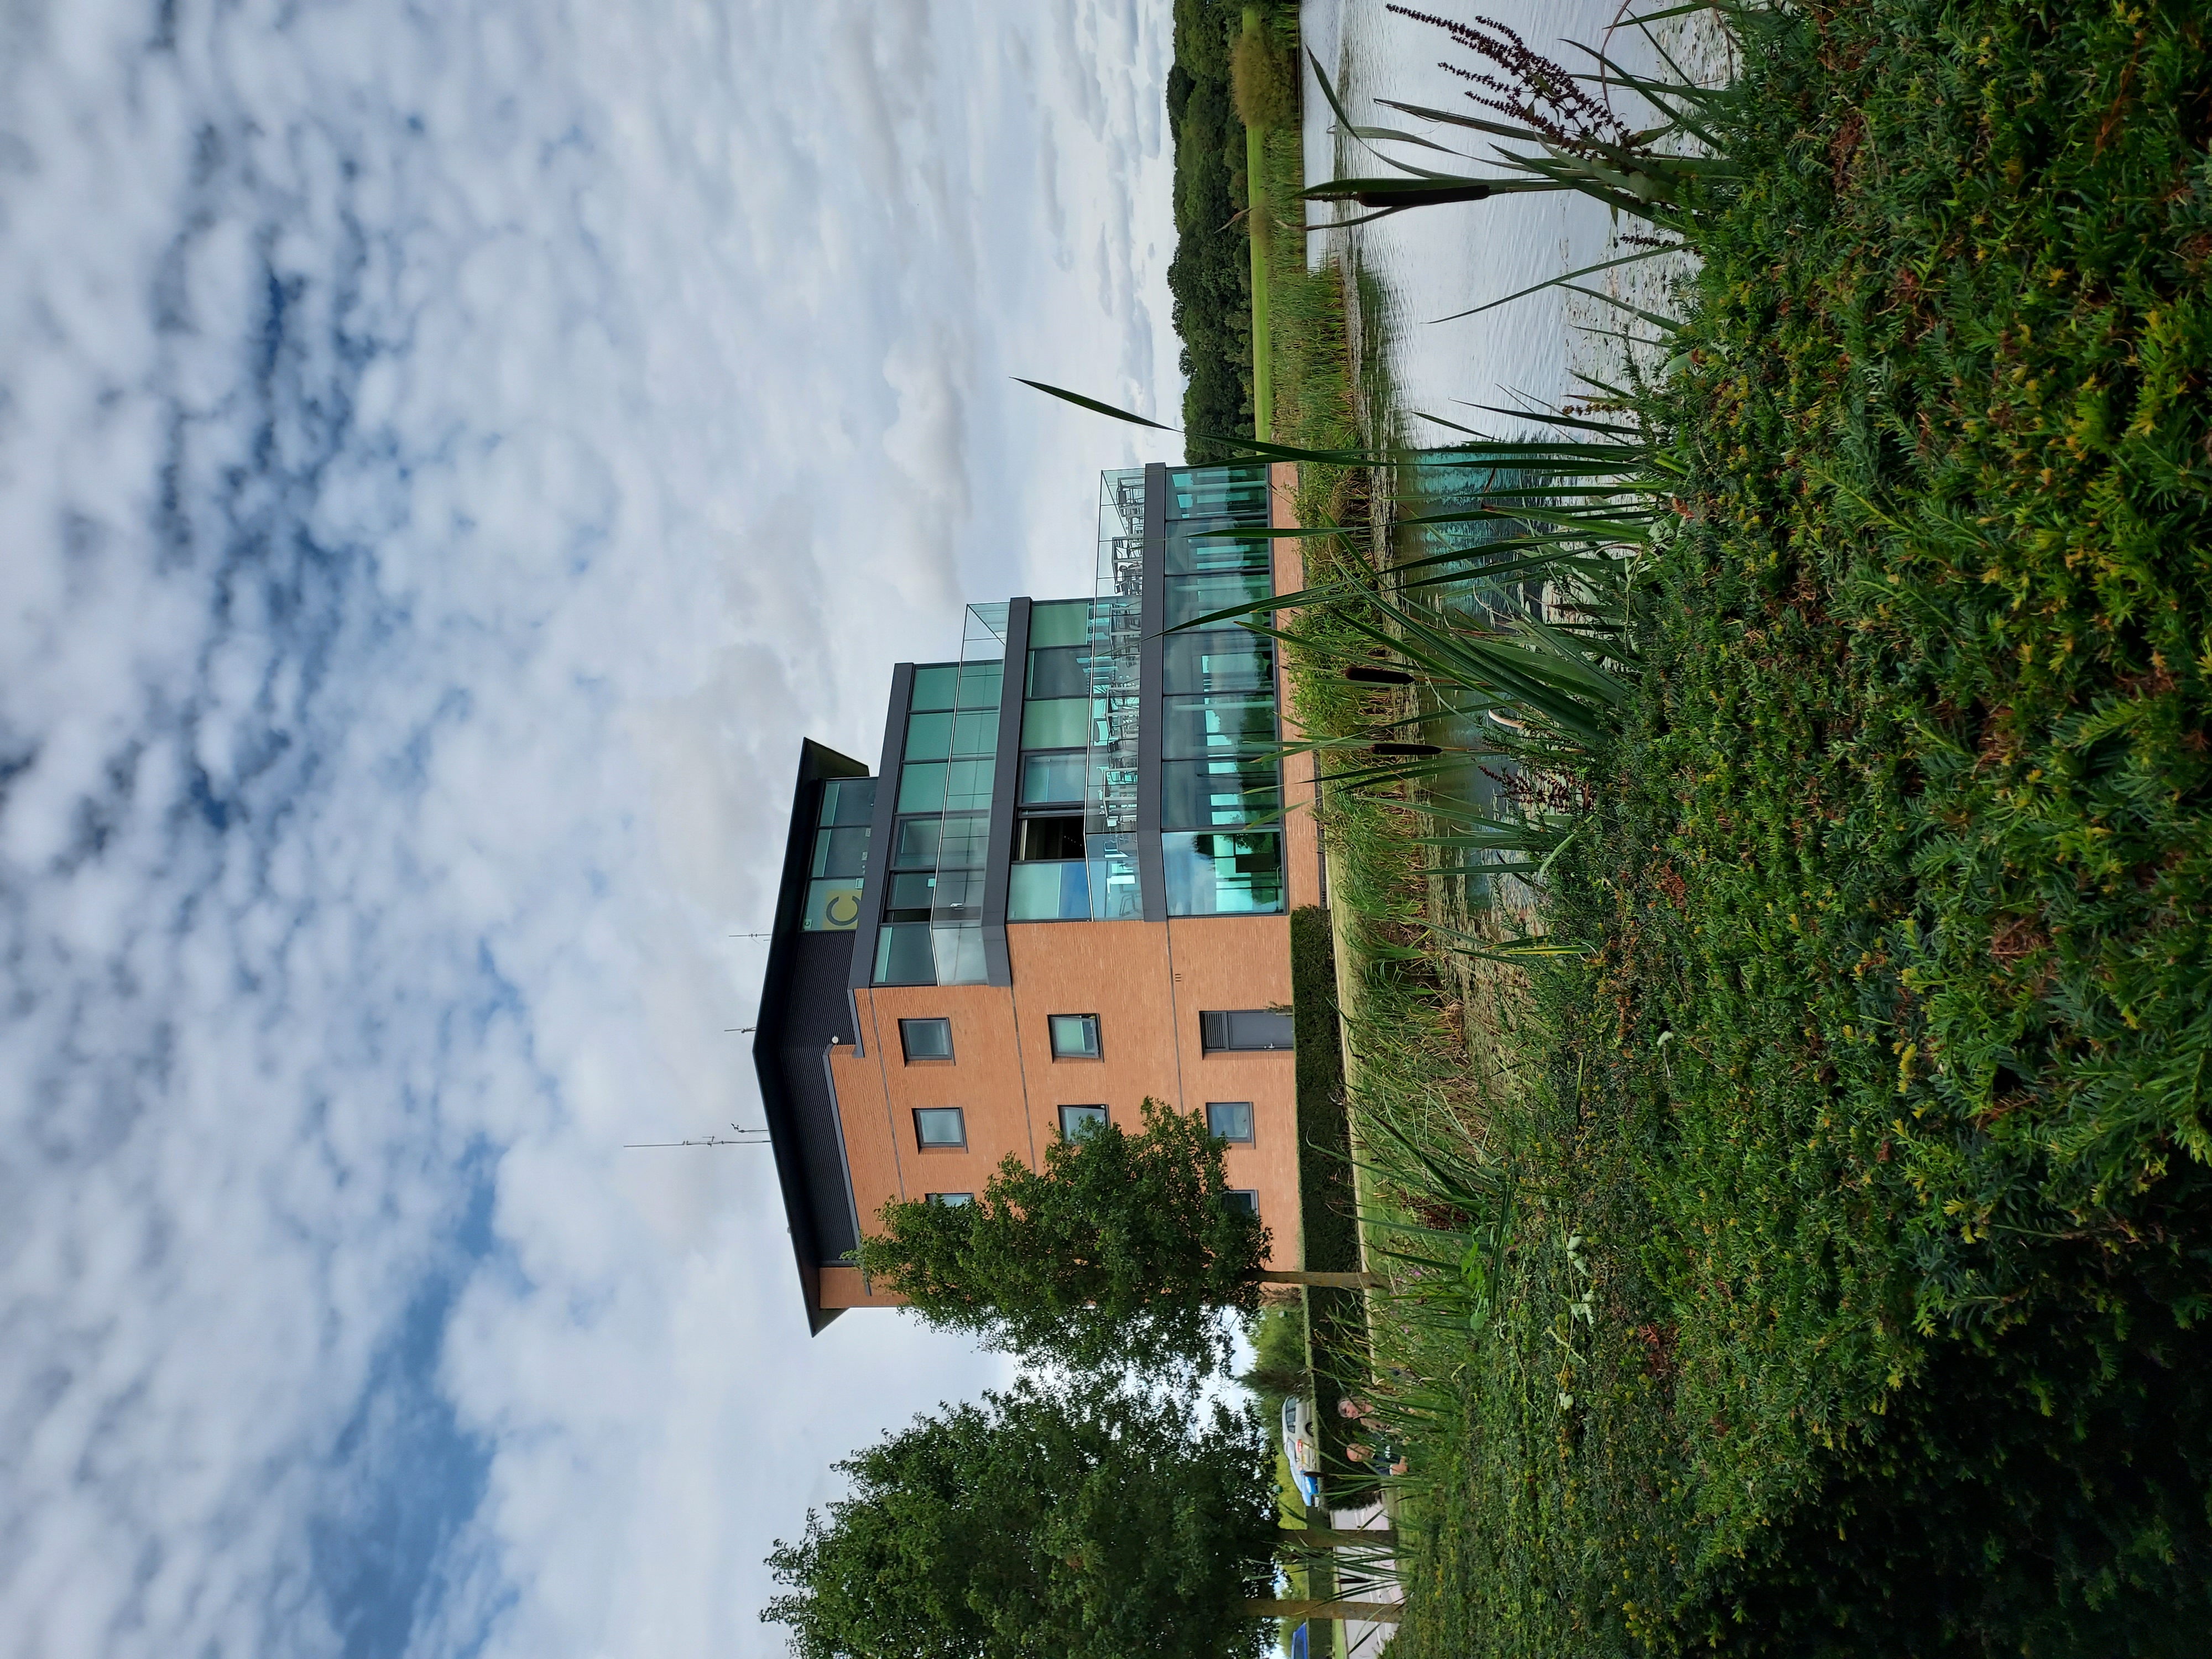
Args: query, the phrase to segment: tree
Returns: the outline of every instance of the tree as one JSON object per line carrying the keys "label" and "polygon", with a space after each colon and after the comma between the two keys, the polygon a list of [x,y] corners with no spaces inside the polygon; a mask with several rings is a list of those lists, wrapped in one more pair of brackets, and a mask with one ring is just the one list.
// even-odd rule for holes
{"label": "tree", "polygon": [[862,1237],[857,1263],[880,1288],[904,1296],[930,1323],[975,1334],[992,1346],[1082,1368],[1182,1361],[1206,1369],[1228,1356],[1219,1310],[1256,1308],[1264,1282],[1367,1283],[1367,1276],[1264,1272],[1271,1234],[1254,1216],[1229,1206],[1222,1147],[1197,1115],[1179,1113],[1148,1097],[1135,1135],[1110,1122],[1048,1146],[1041,1172],[1009,1156],[973,1205],[954,1206],[893,1201],[880,1212],[881,1233]]}
{"label": "tree", "polygon": [[1273,1633],[1255,1602],[1273,1583],[1272,1553],[1279,1540],[1269,1452],[1256,1421],[1214,1403],[1202,1418],[1176,1399],[1144,1395],[1109,1377],[1079,1376],[1042,1390],[1027,1377],[978,1405],[950,1406],[836,1467],[853,1481],[849,1496],[809,1516],[799,1543],[778,1542],[769,1561],[777,1582],[793,1591],[769,1602],[762,1617],[789,1626],[799,1659],[1105,1659],[1149,1654],[1170,1659],[1257,1659]]}

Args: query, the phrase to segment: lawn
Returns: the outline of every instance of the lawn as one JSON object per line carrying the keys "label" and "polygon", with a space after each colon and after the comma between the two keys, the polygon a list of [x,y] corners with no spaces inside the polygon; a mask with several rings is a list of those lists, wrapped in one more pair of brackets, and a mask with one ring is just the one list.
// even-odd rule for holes
{"label": "lawn", "polygon": [[[1714,109],[1716,145],[1735,170],[1685,203],[1701,258],[1656,380],[1626,388],[1613,413],[1640,426],[1632,488],[1661,509],[1624,601],[1633,692],[1582,759],[1541,782],[1575,832],[1545,873],[1540,927],[1562,953],[1508,967],[1453,947],[1453,881],[1418,782],[1337,790],[1324,813],[1351,982],[1354,1120],[1412,1148],[1369,1205],[1370,1247],[1449,1251],[1380,1305],[1376,1362],[1414,1448],[1405,1654],[2194,1652],[2212,1600],[2212,1353],[2203,1074],[2212,1041],[2207,674],[2212,674],[2212,65],[2198,17],[2185,8],[1875,3],[1746,16],[1736,93]],[[1419,690],[1347,686],[1342,619],[1308,617],[1295,707],[1310,730],[1356,735],[1414,712]],[[1310,578],[1382,581],[1370,509],[1401,481],[1347,465],[1310,468],[1301,511],[1353,533],[1307,544]]]}

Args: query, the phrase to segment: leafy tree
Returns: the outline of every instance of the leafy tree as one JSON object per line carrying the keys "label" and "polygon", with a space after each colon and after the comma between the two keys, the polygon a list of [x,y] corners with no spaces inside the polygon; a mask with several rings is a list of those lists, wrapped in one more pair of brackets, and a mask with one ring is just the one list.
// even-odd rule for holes
{"label": "leafy tree", "polygon": [[883,1233],[862,1238],[858,1263],[881,1287],[903,1296],[933,1324],[976,1334],[992,1346],[1085,1368],[1182,1359],[1205,1368],[1227,1354],[1218,1310],[1255,1308],[1271,1235],[1255,1217],[1229,1206],[1222,1147],[1196,1114],[1182,1114],[1146,1098],[1137,1134],[1110,1122],[1048,1146],[1042,1171],[1008,1157],[972,1206],[892,1202],[879,1213]]}
{"label": "leafy tree", "polygon": [[1256,1422],[1214,1404],[1202,1419],[1180,1401],[1143,1395],[1107,1377],[1080,1376],[1044,1390],[1027,1378],[975,1405],[950,1406],[836,1467],[852,1480],[850,1496],[812,1513],[798,1543],[778,1542],[769,1560],[777,1581],[793,1591],[769,1602],[762,1618],[787,1625],[799,1659],[1113,1659],[1136,1654],[1176,1659],[1257,1659],[1273,1632],[1249,1599],[1267,1590],[1278,1535],[1268,1452]]}

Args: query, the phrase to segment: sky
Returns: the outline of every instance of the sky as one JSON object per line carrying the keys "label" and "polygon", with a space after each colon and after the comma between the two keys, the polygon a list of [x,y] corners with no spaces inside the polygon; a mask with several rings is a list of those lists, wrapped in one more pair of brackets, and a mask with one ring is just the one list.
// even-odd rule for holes
{"label": "sky", "polygon": [[836,1488],[829,1462],[942,1398],[971,1397],[1005,1366],[896,1315],[849,1315],[810,1341],[765,1152],[623,1150],[760,1121],[746,1041],[773,886],[801,736],[874,761],[890,663],[951,650],[963,599],[1087,591],[1098,470],[1163,456],[1123,428],[1014,386],[1029,374],[1158,415],[1179,397],[1164,274],[1173,244],[1163,105],[1167,0],[15,0],[0,9],[0,1656],[732,1656],[781,1652],[763,1556]]}

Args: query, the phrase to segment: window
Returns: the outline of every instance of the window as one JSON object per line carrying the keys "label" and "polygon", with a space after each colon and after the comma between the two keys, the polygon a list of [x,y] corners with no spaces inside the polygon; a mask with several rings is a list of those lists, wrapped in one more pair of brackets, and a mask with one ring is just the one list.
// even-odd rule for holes
{"label": "window", "polygon": [[1023,750],[1067,749],[1087,745],[1091,734],[1091,701],[1087,696],[1026,701],[1024,707],[1020,740]]}
{"label": "window", "polygon": [[1048,1018],[1054,1059],[1097,1059],[1101,1057],[1098,1018],[1091,1014],[1051,1016]]}
{"label": "window", "polygon": [[1163,689],[1170,696],[1209,694],[1227,690],[1269,689],[1273,684],[1274,662],[1273,641],[1239,629],[1225,632],[1206,631],[1169,635],[1164,653]]}
{"label": "window", "polygon": [[1231,1189],[1222,1193],[1221,1200],[1223,1207],[1231,1212],[1249,1216],[1256,1219],[1259,1214],[1258,1193],[1254,1189]]}
{"label": "window", "polygon": [[1085,819],[1081,815],[1028,817],[1018,821],[1012,858],[1020,862],[1081,860],[1085,853]]}
{"label": "window", "polygon": [[1280,836],[1273,830],[1168,832],[1160,836],[1168,913],[1174,917],[1278,912],[1283,908],[1284,890]]}
{"label": "window", "polygon": [[1085,921],[1091,919],[1087,864],[1079,861],[1052,863],[1016,863],[1009,872],[1008,921]]}
{"label": "window", "polygon": [[950,1060],[954,1058],[948,1018],[902,1018],[898,1022],[904,1059],[909,1062],[919,1060]]}
{"label": "window", "polygon": [[948,1192],[945,1193],[928,1193],[925,1194],[925,1203],[948,1207],[969,1206],[974,1203],[974,1194],[969,1192]]}
{"label": "window", "polygon": [[914,1112],[917,1142],[921,1148],[963,1148],[965,1145],[963,1112],[958,1108],[916,1109]]}
{"label": "window", "polygon": [[1021,805],[1027,805],[1083,802],[1088,757],[1084,750],[1075,750],[1026,754],[1022,760]]}
{"label": "window", "polygon": [[1091,602],[1087,600],[1042,602],[1033,605],[1030,613],[1030,644],[1034,648],[1085,645],[1089,638]]}
{"label": "window", "polygon": [[1292,1020],[1290,1012],[1264,1009],[1254,1010],[1202,1012],[1200,1015],[1202,1046],[1206,1052],[1274,1050],[1290,1050],[1292,1047]]}
{"label": "window", "polygon": [[1060,1133],[1064,1139],[1074,1141],[1103,1126],[1109,1120],[1108,1109],[1103,1105],[1063,1105],[1058,1109]]}
{"label": "window", "polygon": [[1175,830],[1199,830],[1278,817],[1282,805],[1273,757],[1224,756],[1207,759],[1166,762],[1163,769],[1162,828]]}
{"label": "window", "polygon": [[1206,1107],[1208,1131],[1213,1137],[1233,1143],[1251,1143],[1255,1139],[1252,1107],[1249,1102],[1208,1103]]}

